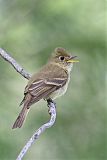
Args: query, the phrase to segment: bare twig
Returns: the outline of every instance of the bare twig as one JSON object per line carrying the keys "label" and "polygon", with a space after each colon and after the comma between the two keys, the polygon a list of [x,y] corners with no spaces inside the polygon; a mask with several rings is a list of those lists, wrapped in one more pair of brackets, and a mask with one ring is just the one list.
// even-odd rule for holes
{"label": "bare twig", "polygon": [[48,102],[49,110],[51,117],[49,121],[50,122],[46,122],[48,123],[42,125],[33,135],[23,148],[18,156],[16,160],[21,160],[26,153],[29,148],[33,143],[36,139],[38,139],[41,133],[45,131],[46,128],[51,128],[49,127],[53,126],[54,122],[55,124],[56,114],[56,109],[55,104],[51,101],[52,102]]}
{"label": "bare twig", "polygon": [[[23,148],[18,156],[16,160],[21,160],[26,153],[27,151],[36,139],[38,139],[42,132],[43,133],[47,127],[48,128],[49,128],[54,125],[56,118],[56,108],[55,103],[51,100],[49,100],[47,101],[49,109],[49,113],[51,116],[49,121],[41,126],[33,135]],[[28,79],[32,76],[24,70],[9,54],[7,52],[0,48],[0,54],[3,59],[7,61],[14,67],[16,71],[22,75],[24,77]]]}
{"label": "bare twig", "polygon": [[31,75],[22,68],[15,60],[15,59],[12,58],[7,52],[0,48],[0,54],[4,60],[8,61],[14,68],[18,73],[19,73],[25,78],[29,79],[31,76]]}

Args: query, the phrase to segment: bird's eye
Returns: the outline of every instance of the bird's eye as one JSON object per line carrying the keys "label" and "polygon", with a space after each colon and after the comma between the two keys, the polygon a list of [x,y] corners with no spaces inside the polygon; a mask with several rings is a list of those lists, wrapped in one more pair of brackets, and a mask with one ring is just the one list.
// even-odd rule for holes
{"label": "bird's eye", "polygon": [[60,56],[59,58],[62,62],[64,60],[64,56]]}

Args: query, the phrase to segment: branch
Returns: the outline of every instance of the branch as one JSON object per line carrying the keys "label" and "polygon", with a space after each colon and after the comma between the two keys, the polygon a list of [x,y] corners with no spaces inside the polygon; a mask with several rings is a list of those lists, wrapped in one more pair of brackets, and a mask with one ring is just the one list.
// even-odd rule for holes
{"label": "branch", "polygon": [[[49,113],[51,116],[49,121],[41,126],[33,135],[23,148],[18,156],[16,160],[21,160],[26,153],[27,151],[31,146],[36,139],[38,139],[41,134],[42,133],[46,130],[45,129],[52,127],[54,125],[56,118],[56,106],[54,102],[50,99],[46,101],[48,102],[47,103],[49,108]],[[13,59],[7,52],[0,48],[0,56],[5,60],[9,62],[14,68],[17,72],[21,74],[24,78],[29,79],[30,79],[31,75],[27,72]]]}
{"label": "branch", "polygon": [[37,138],[38,139],[42,132],[43,133],[47,127],[48,128],[49,128],[54,125],[56,118],[56,108],[54,102],[50,101],[52,102],[48,102],[49,110],[49,114],[50,112],[51,117],[49,121],[49,122],[46,123],[41,126],[33,135],[23,148],[18,156],[16,160],[21,160],[26,153],[27,151],[34,142]]}
{"label": "branch", "polygon": [[32,76],[22,68],[10,55],[5,51],[1,48],[0,49],[0,54],[2,58],[10,63],[18,73],[20,73],[24,78],[28,79]]}

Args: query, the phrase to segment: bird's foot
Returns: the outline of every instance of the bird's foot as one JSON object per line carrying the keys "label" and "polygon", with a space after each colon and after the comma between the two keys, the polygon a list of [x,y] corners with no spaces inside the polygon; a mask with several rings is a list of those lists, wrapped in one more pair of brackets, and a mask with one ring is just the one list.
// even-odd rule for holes
{"label": "bird's foot", "polygon": [[51,98],[47,99],[48,108],[51,102],[52,103],[56,106],[56,103],[55,103]]}
{"label": "bird's foot", "polygon": [[47,106],[49,107],[48,112],[51,116],[50,110],[50,106],[52,102],[55,106],[56,108],[56,103],[50,98],[48,99],[47,100]]}

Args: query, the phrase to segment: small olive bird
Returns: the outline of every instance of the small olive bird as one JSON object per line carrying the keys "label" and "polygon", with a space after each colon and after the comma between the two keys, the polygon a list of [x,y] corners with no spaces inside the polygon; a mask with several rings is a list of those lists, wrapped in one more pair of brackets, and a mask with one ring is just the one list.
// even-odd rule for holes
{"label": "small olive bird", "polygon": [[21,127],[26,117],[31,105],[37,102],[42,99],[47,100],[51,99],[53,100],[62,95],[66,92],[70,78],[70,72],[72,68],[74,62],[78,62],[78,60],[73,59],[77,56],[71,56],[69,52],[68,52],[63,48],[59,47],[54,50],[54,52],[48,62],[39,72],[34,74],[29,80],[24,92],[24,97],[21,103],[21,105],[24,104],[24,105],[12,128],[16,128]]}

